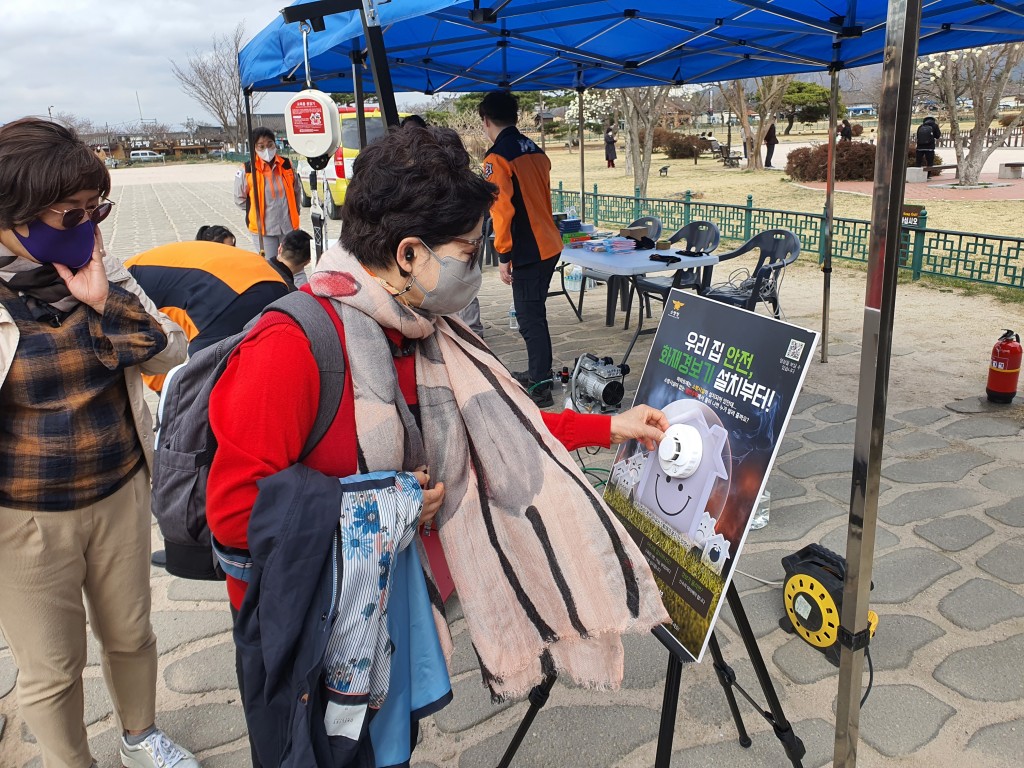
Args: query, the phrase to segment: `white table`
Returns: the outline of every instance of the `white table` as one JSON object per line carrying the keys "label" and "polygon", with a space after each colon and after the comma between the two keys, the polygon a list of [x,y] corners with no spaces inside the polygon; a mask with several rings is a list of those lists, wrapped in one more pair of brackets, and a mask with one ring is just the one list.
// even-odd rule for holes
{"label": "white table", "polygon": [[[676,248],[661,251],[650,249],[621,252],[592,252],[582,248],[565,248],[561,255],[561,261],[610,274],[615,278],[624,278],[635,285],[637,277],[659,272],[675,272],[682,269],[701,269],[701,286],[709,286],[713,268],[718,262],[718,257],[712,254],[692,256],[679,255]],[[617,283],[609,282],[606,315],[606,326],[613,326],[618,287]],[[641,308],[637,329],[622,361],[626,361],[638,337],[643,333],[653,333],[655,329],[643,330],[643,312]],[[651,260],[649,256],[653,255],[678,256],[680,261],[670,264]],[[580,313],[565,289],[563,273],[562,280],[562,289],[579,317]]]}

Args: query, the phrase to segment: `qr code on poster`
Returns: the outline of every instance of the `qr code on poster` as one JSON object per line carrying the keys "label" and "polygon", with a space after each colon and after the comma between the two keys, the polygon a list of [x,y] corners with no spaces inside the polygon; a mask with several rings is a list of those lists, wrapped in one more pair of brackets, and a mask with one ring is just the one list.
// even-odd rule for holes
{"label": "qr code on poster", "polygon": [[791,338],[785,357],[795,362],[799,362],[802,356],[803,351],[805,347],[805,343]]}

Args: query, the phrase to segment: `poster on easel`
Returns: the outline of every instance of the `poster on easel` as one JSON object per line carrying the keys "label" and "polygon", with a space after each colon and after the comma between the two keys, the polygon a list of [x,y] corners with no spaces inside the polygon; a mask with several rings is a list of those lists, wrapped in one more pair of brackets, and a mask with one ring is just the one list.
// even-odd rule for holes
{"label": "poster on easel", "polygon": [[647,453],[636,441],[626,441],[617,451],[604,498],[644,553],[658,582],[671,622],[666,628],[685,658],[701,661],[747,535],[754,507],[764,490],[813,353],[819,334],[770,317],[716,302],[679,290],[671,291],[633,402],[662,409],[671,425],[658,449]]}

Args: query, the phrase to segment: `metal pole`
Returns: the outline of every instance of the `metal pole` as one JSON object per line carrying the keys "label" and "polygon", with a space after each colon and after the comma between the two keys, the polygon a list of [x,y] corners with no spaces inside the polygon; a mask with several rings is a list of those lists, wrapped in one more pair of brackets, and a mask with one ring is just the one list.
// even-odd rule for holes
{"label": "metal pole", "polygon": [[584,135],[584,110],[583,99],[584,87],[577,88],[578,98],[578,124],[579,146],[580,172],[581,205],[579,215],[581,221],[585,221],[586,217],[585,188]]}
{"label": "metal pole", "polygon": [[543,91],[538,91],[539,100],[540,122],[540,142],[542,151],[546,151],[544,124],[544,106]]}
{"label": "metal pole", "polygon": [[895,305],[901,224],[901,207],[905,186],[905,172],[922,6],[922,0],[893,0],[889,6],[883,70],[883,88],[879,117],[860,375],[846,559],[847,571],[844,587],[839,634],[841,647],[834,758],[835,768],[855,768],[859,735],[859,711],[864,653],[868,635],[867,617],[876,529],[879,487]]}
{"label": "metal pole", "polygon": [[378,13],[376,0],[362,0],[362,10],[361,17],[380,110],[387,126],[398,126],[399,121],[393,86]]}
{"label": "metal pole", "polygon": [[834,215],[835,165],[838,113],[839,86],[838,81],[838,69],[834,65],[831,69],[831,91],[829,121],[829,144],[827,162],[826,195],[825,202],[823,242],[824,261],[821,268],[824,276],[823,287],[823,302],[821,356],[821,362],[825,364],[828,360],[830,297],[830,289],[832,266]]}
{"label": "metal pole", "polygon": [[366,147],[367,141],[366,121],[364,110],[364,98],[361,67],[362,68],[363,57],[361,51],[355,46],[351,54],[352,64],[354,93],[357,113],[356,112],[359,146],[360,150]]}
{"label": "metal pole", "polygon": [[264,239],[264,225],[262,213],[259,204],[259,177],[256,171],[256,157],[254,144],[252,137],[251,89],[244,89],[243,93],[247,127],[247,141],[249,149],[250,160],[249,164],[252,187],[249,191],[256,209],[258,242],[260,255],[265,257]]}

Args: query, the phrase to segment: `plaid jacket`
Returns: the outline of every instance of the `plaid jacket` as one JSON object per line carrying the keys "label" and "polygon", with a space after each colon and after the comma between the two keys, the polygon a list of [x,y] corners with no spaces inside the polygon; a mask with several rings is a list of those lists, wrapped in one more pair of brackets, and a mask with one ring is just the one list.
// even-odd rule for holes
{"label": "plaid jacket", "polygon": [[[140,365],[124,368],[121,372],[127,388],[131,418],[146,462],[151,466],[153,436],[151,411],[146,401],[140,373],[154,374],[165,373],[186,359],[187,340],[183,331],[172,321],[158,310],[119,261],[108,257],[105,262],[108,280],[115,286],[135,295],[149,315],[156,320],[166,337],[166,345],[160,353],[153,356]],[[0,388],[2,388],[20,345],[20,332],[13,318],[4,307],[0,305]],[[0,475],[0,483],[6,482],[6,478]],[[7,251],[0,245],[0,253]]]}
{"label": "plaid jacket", "polygon": [[143,461],[143,450],[135,429],[123,370],[148,360],[166,348],[167,338],[156,319],[148,314],[137,297],[122,288],[111,286],[103,316],[80,304],[60,323],[39,322],[16,294],[0,284],[0,298],[21,332],[19,347],[0,393],[0,505],[43,511],[61,511],[81,508],[108,496],[124,484]]}

